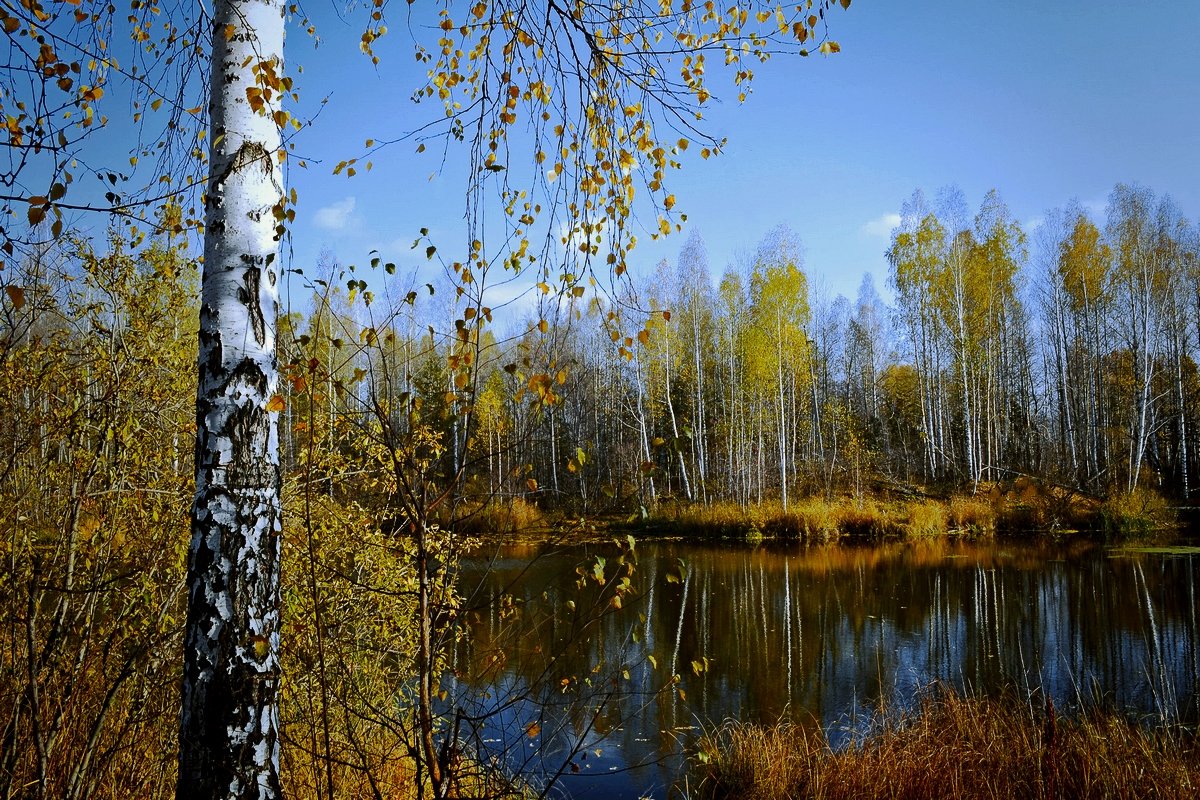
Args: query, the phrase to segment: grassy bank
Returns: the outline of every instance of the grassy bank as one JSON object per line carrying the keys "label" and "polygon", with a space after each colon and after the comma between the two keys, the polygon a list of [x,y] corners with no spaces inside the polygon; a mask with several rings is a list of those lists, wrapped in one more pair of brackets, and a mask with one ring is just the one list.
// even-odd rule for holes
{"label": "grassy bank", "polygon": [[951,534],[984,537],[996,535],[1030,536],[1084,533],[1114,539],[1145,537],[1174,526],[1175,517],[1165,500],[1152,492],[1140,490],[1101,501],[1022,480],[1008,486],[993,485],[973,494],[951,494],[947,496],[885,497],[803,498],[784,507],[776,500],[748,506],[725,502],[709,504],[660,503],[647,518],[634,524],[640,534],[756,542],[766,539],[817,542],[851,539],[871,541],[928,537]]}
{"label": "grassy bank", "polygon": [[1053,708],[1035,710],[1015,700],[966,699],[953,694],[945,694],[927,701],[912,716],[886,715],[873,732],[836,753],[823,735],[786,722],[767,727],[730,722],[709,733],[699,745],[691,795],[697,798],[759,800],[800,797],[830,800],[973,798],[1191,798],[1200,795],[1200,743],[1195,734],[1177,730],[1148,731],[1112,714],[1094,714],[1075,721],[1056,717]]}

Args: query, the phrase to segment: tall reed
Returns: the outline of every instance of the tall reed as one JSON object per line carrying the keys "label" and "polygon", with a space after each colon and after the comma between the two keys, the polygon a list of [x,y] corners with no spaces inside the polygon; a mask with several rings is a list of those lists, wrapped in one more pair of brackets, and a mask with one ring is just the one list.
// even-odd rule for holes
{"label": "tall reed", "polygon": [[1116,714],[1095,712],[1076,719],[1059,718],[1051,704],[1041,709],[1011,698],[974,698],[943,692],[925,700],[918,710],[909,714],[884,711],[873,729],[843,749],[834,750],[824,732],[783,721],[769,727],[730,721],[706,734],[695,756],[698,784],[692,796],[710,799],[770,800],[798,797],[826,800],[887,798],[921,800],[989,798],[1193,798],[1200,792],[1200,745],[1195,732],[1173,729],[1148,730]]}

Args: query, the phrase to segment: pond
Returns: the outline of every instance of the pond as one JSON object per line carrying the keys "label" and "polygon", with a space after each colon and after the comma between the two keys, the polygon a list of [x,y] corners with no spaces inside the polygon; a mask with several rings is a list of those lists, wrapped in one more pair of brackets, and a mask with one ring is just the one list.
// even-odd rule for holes
{"label": "pond", "polygon": [[[1198,552],[1191,549],[1108,549],[1087,544],[1035,545],[939,539],[868,547],[720,546],[670,541],[639,542],[631,555],[615,545],[511,547],[464,563],[461,577],[472,630],[455,651],[443,687],[450,708],[461,708],[460,726],[484,755],[533,775],[563,775],[553,791],[576,798],[664,797],[684,772],[683,751],[709,726],[727,718],[770,723],[783,718],[824,728],[835,745],[862,730],[881,706],[909,709],[930,686],[942,685],[981,694],[1047,692],[1061,710],[1097,704],[1158,720],[1197,721],[1200,657],[1195,600]],[[612,600],[614,586],[627,576],[619,601]]]}

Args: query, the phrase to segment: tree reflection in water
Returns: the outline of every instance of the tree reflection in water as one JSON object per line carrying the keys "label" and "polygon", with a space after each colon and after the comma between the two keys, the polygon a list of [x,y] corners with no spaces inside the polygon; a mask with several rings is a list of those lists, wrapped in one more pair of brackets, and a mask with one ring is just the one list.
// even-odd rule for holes
{"label": "tree reflection in water", "polygon": [[454,654],[447,702],[490,717],[480,746],[517,767],[568,771],[563,785],[572,796],[636,797],[649,788],[659,797],[681,770],[680,749],[698,736],[698,724],[730,718],[768,723],[788,715],[794,722],[824,727],[835,746],[862,730],[879,707],[912,708],[922,688],[938,684],[987,695],[1009,688],[1049,693],[1062,710],[1098,704],[1158,720],[1196,722],[1200,645],[1197,640],[1195,572],[1199,555],[1110,551],[1085,544],[1067,546],[971,543],[941,539],[870,547],[721,547],[668,541],[640,543],[632,593],[620,609],[597,615],[604,606],[596,587],[577,588],[577,566],[587,570],[604,548],[547,548],[464,565],[463,590],[477,598],[471,633]]}

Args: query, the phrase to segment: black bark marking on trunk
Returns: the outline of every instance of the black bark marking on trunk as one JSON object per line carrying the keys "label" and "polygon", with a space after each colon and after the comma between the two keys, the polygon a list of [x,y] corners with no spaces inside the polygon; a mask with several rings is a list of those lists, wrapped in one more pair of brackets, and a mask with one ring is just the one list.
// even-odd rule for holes
{"label": "black bark marking on trunk", "polygon": [[[281,482],[280,467],[271,453],[271,419],[264,402],[270,386],[264,367],[251,357],[244,358],[231,369],[225,366],[218,310],[206,304],[202,308],[200,383],[204,390],[197,401],[197,438],[198,490],[193,515],[193,543],[188,566],[189,606],[184,659],[185,674],[181,726],[182,751],[177,798],[259,798],[259,779],[268,783],[268,796],[281,796],[276,768],[254,764],[257,757],[277,753],[276,720],[267,725],[259,715],[274,707],[280,681],[278,664],[269,648],[278,631],[279,586],[279,508],[276,502]],[[258,309],[260,270],[252,269],[239,293],[251,309]],[[264,326],[255,336],[265,338],[265,318],[250,316],[250,327]]]}
{"label": "black bark marking on trunk", "polygon": [[[244,276],[244,286],[238,288],[238,298],[247,308],[252,329],[254,333],[256,343],[262,348],[266,337],[266,325],[261,306],[260,297],[261,270],[256,266],[251,266],[246,269]],[[242,260],[253,260],[253,257],[244,255]]]}
{"label": "black bark marking on trunk", "polygon": [[[261,615],[263,609],[277,607],[278,586],[273,579],[279,564],[278,538],[266,547],[255,548],[256,570],[239,567],[248,534],[262,524],[262,499],[259,492],[212,487],[198,500],[193,532],[200,538],[189,564],[190,601],[185,661],[186,680],[181,736],[192,745],[184,750],[191,758],[180,765],[177,797],[226,797],[235,778],[240,778],[237,798],[259,798],[259,787],[252,779],[262,774],[252,763],[262,744],[268,753],[275,751],[277,732],[250,714],[269,706],[279,689],[278,666],[256,655],[255,641],[235,641],[236,631],[252,629],[252,617]],[[247,739],[234,748],[229,748],[229,730],[247,731]],[[282,794],[276,774],[270,776],[272,796]],[[272,531],[278,522],[277,509],[266,522]],[[213,532],[217,533],[217,549],[211,548]],[[221,510],[216,517],[211,510],[215,507]]]}
{"label": "black bark marking on trunk", "polygon": [[266,149],[260,142],[246,141],[231,156],[228,163],[218,176],[212,180],[210,185],[223,187],[231,174],[257,162],[266,175],[271,175],[273,169],[270,155]]}
{"label": "black bark marking on trunk", "polygon": [[251,488],[267,486],[278,482],[280,473],[278,465],[266,462],[265,455],[269,425],[268,412],[256,406],[244,405],[231,414],[227,424],[232,446],[231,459],[226,471],[226,485],[232,488]]}
{"label": "black bark marking on trunk", "polygon": [[[222,369],[223,349],[221,337],[218,331],[218,314],[209,304],[203,304],[200,310],[200,321],[199,340],[200,356],[205,359],[200,363],[201,376],[219,374]],[[207,352],[207,358],[203,357]]]}

